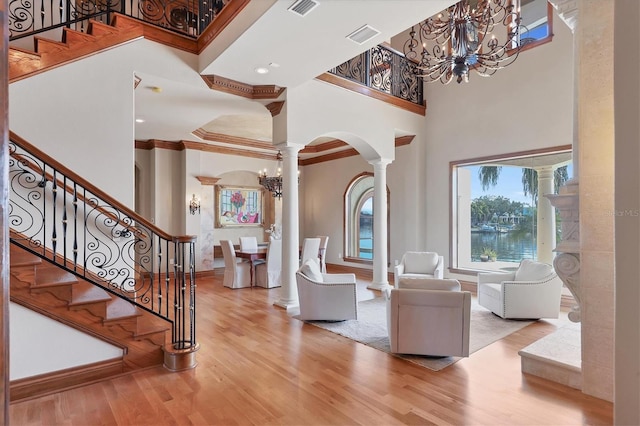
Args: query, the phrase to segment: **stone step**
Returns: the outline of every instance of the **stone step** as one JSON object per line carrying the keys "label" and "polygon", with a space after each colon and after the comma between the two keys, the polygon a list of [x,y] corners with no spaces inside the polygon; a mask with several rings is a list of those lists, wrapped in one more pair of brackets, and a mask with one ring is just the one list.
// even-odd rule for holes
{"label": "stone step", "polygon": [[519,351],[521,358],[521,372],[536,376],[580,390],[582,386],[581,357],[581,323],[567,323],[551,334],[544,337]]}

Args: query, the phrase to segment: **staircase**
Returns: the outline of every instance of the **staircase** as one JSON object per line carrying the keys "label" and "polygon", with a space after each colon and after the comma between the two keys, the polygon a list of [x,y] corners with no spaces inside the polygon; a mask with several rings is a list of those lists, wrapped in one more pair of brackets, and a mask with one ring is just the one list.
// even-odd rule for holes
{"label": "staircase", "polygon": [[[136,307],[127,301],[112,295],[100,288],[12,244],[10,254],[10,291],[11,301],[119,347],[123,348],[123,357],[116,365],[110,364],[108,368],[98,371],[92,371],[91,379],[95,380],[163,364],[163,346],[171,344],[170,324],[165,321]],[[21,389],[12,382],[11,393],[12,400],[35,396],[82,384],[87,381],[86,372],[81,367],[74,375],[66,374],[62,380],[52,382],[48,375],[37,378],[47,386],[34,386],[34,381],[30,379],[28,389]]]}
{"label": "staircase", "polygon": [[20,48],[10,46],[9,53],[9,79],[10,83],[35,75],[42,72],[65,64],[142,37],[144,32],[143,24],[124,16],[116,15],[110,25],[90,19],[86,32],[77,31],[70,28],[63,28],[62,41],[56,41],[36,36],[34,40],[34,51],[30,51]]}

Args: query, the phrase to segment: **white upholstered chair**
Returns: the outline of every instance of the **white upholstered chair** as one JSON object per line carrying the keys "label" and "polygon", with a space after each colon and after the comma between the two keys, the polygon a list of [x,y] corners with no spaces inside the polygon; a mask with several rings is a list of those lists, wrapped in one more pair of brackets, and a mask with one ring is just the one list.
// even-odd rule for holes
{"label": "white upholstered chair", "polygon": [[[258,246],[257,237],[247,236],[245,237],[239,237],[240,246],[240,250],[244,251],[249,250],[257,250]],[[254,267],[260,264],[265,263],[265,259],[257,259],[252,261],[246,260],[246,262],[251,262]]]}
{"label": "white upholstered chair", "polygon": [[523,259],[515,272],[493,273],[478,273],[478,303],[502,318],[523,319],[557,318],[560,310],[562,288],[563,284],[551,265],[527,259]]}
{"label": "white upholstered chair", "polygon": [[319,255],[320,265],[322,273],[326,273],[326,253],[328,245],[328,236],[318,236],[319,239],[320,237],[319,251]]}
{"label": "white upholstered chair", "polygon": [[450,356],[469,357],[469,349],[471,305],[471,292],[457,291],[461,285],[455,280],[445,280],[433,279],[437,281],[443,281],[440,286],[444,290],[429,290],[418,288],[395,288],[387,290],[387,323],[391,352],[396,353],[437,356]]}
{"label": "white upholstered chair", "polygon": [[301,265],[305,264],[305,260],[312,259],[320,266],[320,260],[318,256],[320,245],[321,238],[305,238],[303,241],[301,255]]}
{"label": "white upholstered chair", "polygon": [[434,252],[427,252],[407,251],[403,256],[399,264],[394,267],[394,283],[396,288],[399,288],[399,283],[404,280],[423,279],[443,279],[444,262],[443,257]]}
{"label": "white upholstered chair", "polygon": [[353,319],[357,319],[357,296],[355,275],[351,273],[343,274],[322,274],[319,265],[312,259],[308,259],[296,273],[300,312],[299,319],[304,320],[318,320],[337,321]]}
{"label": "white upholstered chair", "polygon": [[242,262],[238,263],[234,248],[232,242],[229,240],[220,240],[220,244],[223,252],[225,266],[224,270],[223,285],[233,289],[242,288],[251,286],[251,269],[252,265],[248,262]]}
{"label": "white upholstered chair", "polygon": [[256,285],[265,288],[281,287],[282,259],[282,240],[274,239],[269,242],[267,253],[266,262],[262,264],[257,265],[255,271],[256,281]]}

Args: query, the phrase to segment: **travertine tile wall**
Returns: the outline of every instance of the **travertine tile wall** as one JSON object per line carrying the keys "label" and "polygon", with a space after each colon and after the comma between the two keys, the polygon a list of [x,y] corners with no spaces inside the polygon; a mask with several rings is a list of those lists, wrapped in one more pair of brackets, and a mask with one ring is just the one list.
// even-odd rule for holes
{"label": "travertine tile wall", "polygon": [[581,259],[582,313],[582,356],[583,392],[609,401],[613,401],[614,317],[614,137],[613,90],[613,0],[582,0],[579,4],[578,26],[576,34],[576,43],[578,63],[578,99],[580,210]]}

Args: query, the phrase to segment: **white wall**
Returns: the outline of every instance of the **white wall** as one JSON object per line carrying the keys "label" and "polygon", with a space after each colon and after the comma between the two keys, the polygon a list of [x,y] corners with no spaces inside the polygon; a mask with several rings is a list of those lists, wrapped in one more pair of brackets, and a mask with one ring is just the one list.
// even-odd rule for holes
{"label": "white wall", "polygon": [[424,189],[430,197],[424,207],[427,225],[425,238],[429,247],[445,255],[445,264],[449,265],[449,230],[450,220],[449,197],[449,162],[486,156],[572,144],[573,113],[573,38],[567,27],[554,15],[554,37],[552,42],[521,53],[516,62],[489,78],[482,78],[472,72],[469,83],[459,85],[454,82],[446,86],[437,83],[426,85],[426,96],[428,104],[424,139],[417,142],[426,145],[426,179]]}
{"label": "white wall", "polygon": [[119,358],[123,357],[123,349],[86,334],[14,303],[10,303],[10,379],[14,380],[83,365]]}
{"label": "white wall", "polygon": [[194,85],[205,85],[196,71],[197,56],[142,39],[126,44],[92,56],[10,84],[9,89],[10,102],[9,121],[11,130],[61,162],[75,172],[133,209],[134,177],[134,71],[139,70]]}

